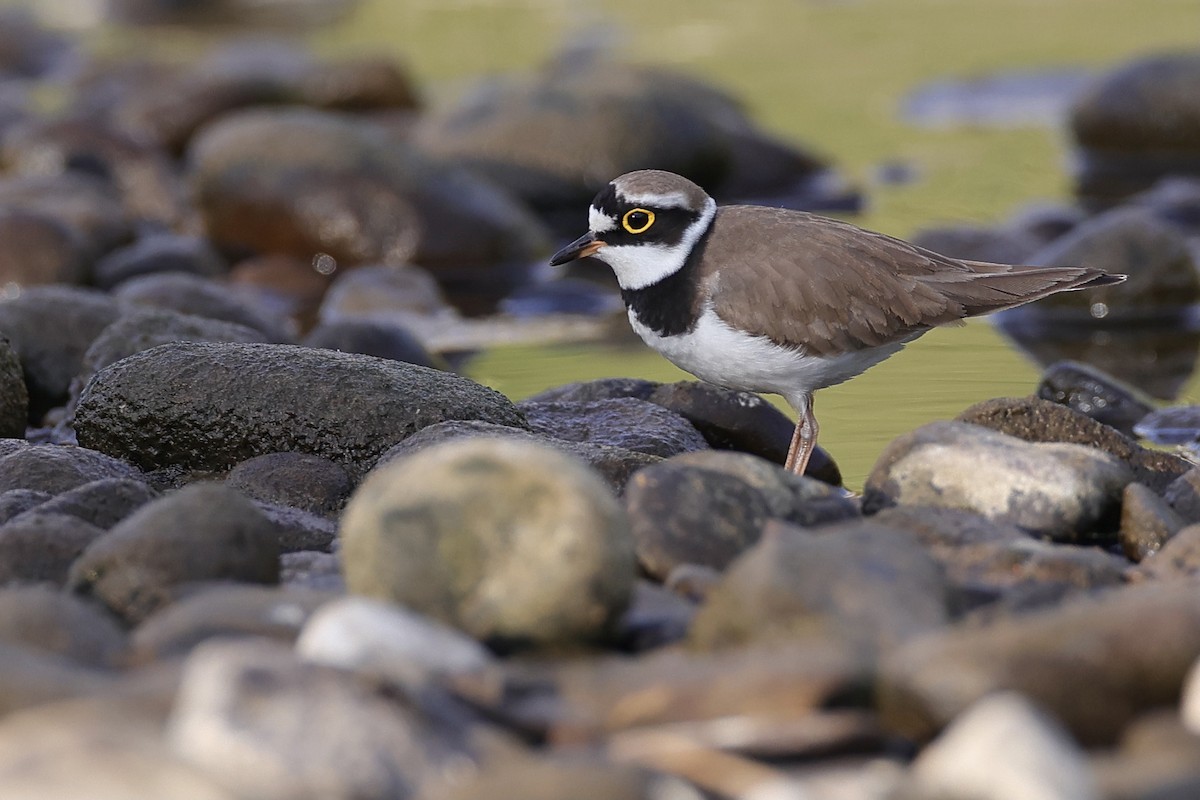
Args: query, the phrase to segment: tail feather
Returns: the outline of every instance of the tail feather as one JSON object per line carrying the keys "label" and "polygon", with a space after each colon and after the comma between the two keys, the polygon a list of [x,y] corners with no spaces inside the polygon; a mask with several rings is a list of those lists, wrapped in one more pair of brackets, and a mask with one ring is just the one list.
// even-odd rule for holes
{"label": "tail feather", "polygon": [[928,285],[937,289],[946,299],[961,307],[962,316],[974,316],[1007,309],[1036,301],[1059,292],[1098,288],[1124,282],[1127,276],[1083,267],[1037,267],[1000,265],[981,262],[964,262],[970,272],[948,273],[944,272],[929,276],[922,281]]}

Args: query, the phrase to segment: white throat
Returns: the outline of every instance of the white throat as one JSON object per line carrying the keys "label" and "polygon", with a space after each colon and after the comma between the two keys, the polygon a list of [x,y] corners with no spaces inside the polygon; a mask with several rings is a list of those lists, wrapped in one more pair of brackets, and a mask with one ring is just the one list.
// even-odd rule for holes
{"label": "white throat", "polygon": [[[614,246],[606,245],[596,252],[595,257],[609,265],[613,270],[622,290],[636,290],[652,285],[682,269],[691,251],[712,222],[717,209],[715,201],[709,198],[699,218],[686,229],[679,242],[672,246],[647,243]],[[591,222],[592,231],[599,232],[615,227],[615,221],[603,214],[593,214]],[[595,217],[601,217],[610,223],[610,227],[598,229],[596,223],[605,224]]]}

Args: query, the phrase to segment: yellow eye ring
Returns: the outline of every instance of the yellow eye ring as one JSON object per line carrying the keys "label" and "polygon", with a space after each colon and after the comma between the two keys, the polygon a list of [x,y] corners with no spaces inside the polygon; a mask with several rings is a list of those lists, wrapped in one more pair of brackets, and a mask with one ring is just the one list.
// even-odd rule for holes
{"label": "yellow eye ring", "polygon": [[655,218],[654,212],[643,208],[634,208],[624,214],[622,218],[622,226],[624,230],[632,234],[640,234],[646,231],[654,224]]}

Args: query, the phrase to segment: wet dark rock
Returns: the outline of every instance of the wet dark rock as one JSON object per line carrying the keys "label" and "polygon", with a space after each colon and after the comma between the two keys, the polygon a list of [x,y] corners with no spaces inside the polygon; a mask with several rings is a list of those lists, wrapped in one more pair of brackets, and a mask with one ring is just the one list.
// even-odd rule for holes
{"label": "wet dark rock", "polygon": [[1076,190],[1082,200],[1093,206],[1108,206],[1120,201],[1124,197],[1146,188],[1166,174],[1196,174],[1200,151],[1195,132],[1200,129],[1200,105],[1194,88],[1200,80],[1200,53],[1190,52],[1146,56],[1129,62],[1098,79],[1078,100],[1072,112],[1071,129],[1081,151]]}
{"label": "wet dark rock", "polygon": [[776,517],[810,525],[858,514],[853,505],[825,485],[791,475],[780,468],[746,454],[707,452],[682,455],[638,471],[626,486],[625,501],[642,571],[662,581],[680,564],[696,564],[722,570],[740,554],[755,544],[767,519]]}
{"label": "wet dark rock", "polygon": [[188,273],[168,272],[150,274],[130,279],[114,289],[114,296],[133,304],[171,310],[185,314],[220,320],[257,331],[269,342],[292,343],[295,338],[287,320],[267,309],[256,306],[228,285]]}
{"label": "wet dark rock", "polygon": [[241,585],[220,585],[201,590],[149,616],[133,632],[130,639],[133,661],[150,662],[184,655],[202,642],[211,638],[262,637],[289,643],[295,640],[311,615],[333,596],[327,593],[294,588]]}
{"label": "wet dark rock", "polygon": [[1170,483],[1163,492],[1163,497],[1174,510],[1189,524],[1200,522],[1200,468],[1193,467]]}
{"label": "wet dark rock", "polygon": [[1134,425],[1154,410],[1154,406],[1132,387],[1090,365],[1069,361],[1059,361],[1045,369],[1035,394],[1040,398],[1062,404],[1128,435],[1133,435]]}
{"label": "wet dark rock", "polygon": [[101,288],[110,289],[127,280],[149,274],[179,272],[210,278],[221,276],[228,271],[228,266],[205,238],[167,233],[153,233],[142,237],[131,244],[108,253],[92,266],[92,281]]}
{"label": "wet dark rock", "polygon": [[281,565],[280,584],[292,588],[307,589],[335,594],[343,594],[347,592],[345,581],[341,571],[340,558],[335,554],[316,551],[298,551],[291,553],[282,553],[280,561]]}
{"label": "wet dark rock", "polygon": [[731,564],[700,610],[691,629],[691,642],[703,647],[719,647],[772,639],[802,639],[813,636],[843,636],[853,642],[890,650],[911,637],[945,624],[948,619],[947,591],[940,567],[913,536],[869,522],[851,522],[810,531],[774,521],[766,525],[761,541]]}
{"label": "wet dark rock", "polygon": [[84,665],[101,668],[115,666],[123,657],[127,648],[127,636],[111,616],[96,606],[45,585],[32,585],[0,589],[0,640],[58,655]]}
{"label": "wet dark rock", "polygon": [[1044,312],[1054,310],[1073,310],[1083,317],[1103,318],[1110,313],[1117,319],[1137,318],[1147,322],[1162,322],[1167,316],[1200,299],[1200,273],[1183,234],[1145,209],[1123,207],[1090,218],[1031,257],[1029,263],[1043,266],[1082,264],[1108,272],[1129,275],[1124,283],[1074,292],[1063,292],[1011,313]]}
{"label": "wet dark rock", "polygon": [[123,477],[119,478],[102,478],[70,489],[38,506],[39,512],[70,514],[103,529],[109,529],[138,508],[157,497],[158,493],[146,483],[134,478]]}
{"label": "wet dark rock", "polygon": [[277,800],[313,795],[313,786],[329,797],[414,797],[424,783],[440,776],[457,764],[471,763],[464,733],[436,724],[399,700],[375,693],[348,674],[301,662],[289,646],[261,640],[207,642],[196,648],[185,663],[179,694],[168,724],[167,737],[172,750],[238,795]]}
{"label": "wet dark rock", "polygon": [[924,505],[963,509],[1018,526],[1037,535],[1060,541],[1078,541],[1114,528],[1121,490],[1133,479],[1129,469],[1114,457],[1098,449],[1064,443],[1031,443],[975,425],[941,421],[926,425],[893,441],[880,456],[864,487],[863,509],[867,514],[892,505]]}
{"label": "wet dark rock", "polygon": [[1132,561],[1138,562],[1161,549],[1168,540],[1186,525],[1186,521],[1175,512],[1167,502],[1142,484],[1132,483],[1125,487],[1123,496],[1119,537],[1123,553]]}
{"label": "wet dark rock", "polygon": [[1006,689],[1020,692],[1063,722],[1080,743],[1090,746],[1112,743],[1132,718],[1147,710],[1178,701],[1185,674],[1200,653],[1200,600],[1191,584],[1155,584],[1111,590],[1095,597],[1079,597],[1053,609],[996,621],[982,628],[953,626],[909,642],[885,658],[879,685],[879,708],[888,727],[917,740],[926,739],[988,693]]}
{"label": "wet dark rock", "polygon": [[24,437],[29,416],[29,398],[21,363],[16,352],[4,336],[0,334],[0,438],[12,438],[19,439]]}
{"label": "wet dark rock", "polygon": [[412,332],[397,324],[367,319],[346,319],[341,321],[320,323],[301,342],[306,346],[362,354],[420,365],[425,367],[441,368],[445,363],[432,355]]}
{"label": "wet dark rock", "polygon": [[348,110],[364,110],[374,108],[412,108],[416,103],[413,90],[397,64],[379,57],[354,59],[326,64],[316,62],[308,53],[288,43],[258,41],[237,43],[219,48],[194,64],[178,69],[162,69],[159,77],[133,92],[124,93],[112,114],[118,126],[178,154],[206,124],[253,106],[315,105]]}
{"label": "wet dark rock", "polygon": [[120,315],[121,305],[111,297],[95,291],[63,286],[46,286],[27,289],[15,298],[0,301],[0,331],[20,358],[29,395],[30,422],[37,422],[51,408],[66,402],[71,379],[80,371],[84,355],[94,339]]}
{"label": "wet dark rock", "polygon": [[256,506],[269,519],[276,529],[281,553],[290,553],[302,551],[329,551],[337,535],[337,525],[334,519],[287,505],[260,502],[255,502]]}
{"label": "wet dark rock", "polygon": [[281,345],[173,343],[134,355],[99,372],[84,391],[77,407],[75,425],[79,441],[153,469],[175,465],[195,469],[223,470],[257,455],[291,450],[319,455],[338,463],[354,478],[360,477],[387,449],[425,426],[449,419],[479,419],[523,428],[522,415],[500,394],[455,375],[403,363],[350,354]]}
{"label": "wet dark rock", "polygon": [[[306,259],[323,252],[342,265],[414,263],[430,270],[455,303],[468,312],[489,311],[501,297],[530,280],[532,265],[550,249],[540,224],[525,208],[491,184],[485,183],[456,167],[437,164],[365,122],[308,110],[257,111],[231,115],[206,128],[191,147],[192,181],[209,236],[224,250],[290,254]],[[326,224],[332,216],[339,220],[337,227]]]}
{"label": "wet dark rock", "polygon": [[116,680],[112,673],[86,666],[65,657],[13,642],[0,641],[0,713],[6,716],[14,711],[69,698],[100,694],[113,691]]}
{"label": "wet dark rock", "polygon": [[183,186],[168,156],[149,142],[114,128],[104,120],[82,118],[37,119],[15,127],[7,132],[0,147],[0,160],[12,175],[56,177],[68,173],[77,173],[104,180],[118,199],[119,207],[128,219],[168,226],[182,223],[186,213]]}
{"label": "wet dark rock", "polygon": [[79,284],[85,281],[87,273],[83,247],[79,239],[62,221],[40,212],[16,209],[0,208],[0,240],[3,244],[0,250],[0,284],[21,287],[60,283],[65,284]]}
{"label": "wet dark rock", "polygon": [[240,463],[229,472],[226,483],[254,500],[288,506],[326,517],[334,517],[340,512],[354,487],[351,478],[340,465],[324,457],[300,452],[279,452],[256,456]]}
{"label": "wet dark rock", "polygon": [[534,433],[513,426],[468,420],[442,422],[423,428],[394,446],[378,459],[380,465],[450,441],[475,438],[500,438],[531,442],[548,446],[573,457],[590,466],[607,482],[614,493],[623,493],[631,476],[644,467],[659,463],[662,459],[657,456],[602,444],[568,441]]}
{"label": "wet dark rock", "polygon": [[47,582],[60,586],[65,583],[72,563],[93,542],[104,535],[104,530],[75,516],[63,513],[46,513],[35,507],[9,520],[0,527],[0,585],[9,586],[13,584]]}
{"label": "wet dark rock", "polygon": [[605,636],[629,602],[635,574],[635,560],[627,520],[608,488],[593,471],[549,447],[518,441],[478,439],[444,444],[375,469],[351,499],[342,518],[343,568],[351,592],[397,603],[464,630],[479,639],[509,645],[587,640]]}
{"label": "wet dark rock", "polygon": [[525,403],[590,402],[610,399],[629,398],[648,400],[662,384],[657,382],[634,378],[603,378],[596,380],[566,384],[547,389],[526,399]]}
{"label": "wet dark rock", "polygon": [[58,220],[76,235],[86,256],[96,257],[130,240],[133,234],[133,222],[124,209],[121,196],[107,179],[76,170],[56,175],[31,175],[6,177],[0,181],[0,207],[41,214]]}
{"label": "wet dark rock", "polygon": [[531,77],[491,79],[453,107],[420,118],[413,133],[416,143],[431,154],[465,164],[516,193],[565,233],[573,211],[576,228],[579,211],[612,177],[634,169],[653,167],[684,174],[717,196],[746,198],[781,194],[791,206],[826,207],[849,199],[838,191],[823,159],[777,141],[757,130],[736,101],[719,90],[691,77],[661,69],[579,59],[548,64]]}
{"label": "wet dark rock", "polygon": [[250,501],[233,490],[217,484],[194,484],[166,495],[140,508],[90,545],[72,567],[69,583],[70,590],[97,598],[128,622],[137,623],[171,601],[179,585],[209,580],[226,580],[273,584],[279,579],[279,557],[278,530]]}
{"label": "wet dark rock", "polygon": [[609,445],[665,458],[685,452],[709,449],[706,440],[684,417],[653,403],[631,397],[589,401],[523,402],[518,404],[534,432],[570,441]]}
{"label": "wet dark rock", "polygon": [[10,489],[0,493],[0,525],[26,511],[39,505],[52,497],[51,493],[42,491],[26,489]]}
{"label": "wet dark rock", "polygon": [[306,624],[296,644],[297,653],[307,661],[352,671],[365,677],[381,677],[411,691],[420,689],[432,680],[477,672],[493,665],[496,659],[485,647],[459,630],[447,627],[398,605],[352,596],[328,602],[315,612]]}
{"label": "wet dark rock", "polygon": [[992,227],[972,225],[957,225],[921,229],[911,240],[916,245],[952,258],[1002,264],[1023,264],[1045,243],[1041,238],[1028,231],[1010,227]]}
{"label": "wet dark rock", "polygon": [[1056,442],[1080,444],[1107,452],[1131,469],[1135,480],[1158,492],[1165,491],[1167,485],[1191,467],[1187,461],[1171,454],[1142,448],[1127,436],[1074,410],[1052,402],[1031,397],[1027,398],[1001,398],[982,402],[967,409],[958,416],[959,421],[979,425],[1032,442]]}
{"label": "wet dark rock", "polygon": [[1182,528],[1167,540],[1157,552],[1150,554],[1139,564],[1138,571],[1139,576],[1157,580],[1190,579],[1200,573],[1200,525],[1192,524]]}
{"label": "wet dark rock", "polygon": [[[895,796],[899,800],[941,797],[971,797],[980,800],[1000,800],[1011,797],[1053,797],[1076,800],[1096,800],[1097,796],[1087,755],[1056,720],[1018,693],[1006,692],[984,697],[960,714],[938,738],[923,749],[913,764],[906,782]],[[996,759],[994,753],[1004,751],[1004,758]]]}
{"label": "wet dark rock", "polygon": [[132,465],[99,452],[80,447],[52,445],[33,445],[19,448],[0,456],[0,491],[15,489],[28,489],[58,494],[97,480],[108,479],[142,479],[141,473]]}

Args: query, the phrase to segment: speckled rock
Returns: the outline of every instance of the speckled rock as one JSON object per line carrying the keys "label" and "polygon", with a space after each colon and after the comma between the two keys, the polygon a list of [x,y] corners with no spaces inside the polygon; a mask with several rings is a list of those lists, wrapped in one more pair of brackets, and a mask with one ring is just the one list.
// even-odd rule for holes
{"label": "speckled rock", "polygon": [[23,438],[29,416],[29,397],[20,360],[7,339],[0,334],[0,438]]}
{"label": "speckled rock", "polygon": [[471,757],[457,732],[434,725],[412,708],[371,690],[344,673],[300,662],[290,648],[260,639],[237,642],[211,641],[195,648],[185,664],[179,694],[168,725],[167,738],[173,751],[240,797],[252,796],[266,800],[321,797],[400,798],[416,796],[421,785]]}
{"label": "speckled rock", "polygon": [[628,603],[636,570],[627,520],[607,487],[592,471],[550,448],[525,442],[479,439],[445,444],[385,465],[372,473],[352,498],[342,518],[343,564],[349,588],[353,593],[404,604],[413,610],[462,629],[481,640],[503,643],[549,643],[603,637]]}
{"label": "speckled rock", "polygon": [[71,379],[79,372],[84,355],[96,336],[120,315],[120,305],[112,298],[96,291],[64,286],[30,287],[14,299],[0,300],[0,330],[20,359],[28,391],[30,420],[36,422],[52,407],[66,402]]}
{"label": "speckled rock", "polygon": [[58,494],[97,480],[110,479],[141,480],[144,476],[137,468],[128,463],[96,451],[81,447],[54,445],[28,445],[0,455],[0,491],[15,489],[28,489]]}
{"label": "speckled rock", "polygon": [[1060,606],[979,627],[954,626],[911,641],[885,658],[879,684],[879,709],[891,728],[918,740],[929,737],[986,694],[1007,689],[1020,692],[1060,720],[1086,746],[1111,743],[1135,715],[1157,706],[1177,703],[1187,671],[1200,653],[1200,597],[1188,582],[1146,585],[1112,590],[1097,596],[1076,598]]}
{"label": "speckled rock", "polygon": [[522,415],[501,395],[464,378],[420,367],[371,357],[279,345],[173,343],[132,356],[99,372],[82,394],[76,412],[75,428],[80,442],[151,468],[179,465],[194,469],[223,469],[260,454],[295,450],[322,456],[340,464],[353,477],[361,476],[387,449],[423,427],[449,419],[480,419],[523,428]]}
{"label": "speckled rock", "polygon": [[1123,552],[1132,561],[1139,562],[1151,554],[1160,550],[1169,539],[1186,525],[1186,521],[1177,514],[1164,499],[1141,484],[1132,483],[1125,487],[1123,495],[1119,538]]}
{"label": "speckled rock", "polygon": [[1107,452],[1131,468],[1135,480],[1158,492],[1164,491],[1167,485],[1192,467],[1187,461],[1169,453],[1142,448],[1127,436],[1074,410],[1050,401],[1030,397],[1026,398],[1003,398],[985,401],[968,408],[956,418],[960,421],[979,425],[1032,442],[1056,442],[1081,444]]}
{"label": "speckled rock", "polygon": [[534,433],[515,427],[479,421],[444,421],[426,427],[394,446],[379,459],[380,465],[401,457],[405,457],[445,442],[476,438],[501,438],[525,441],[550,447],[569,455],[588,465],[601,475],[616,494],[623,492],[631,476],[644,467],[661,462],[661,457],[613,446],[584,442],[572,442]]}
{"label": "speckled rock", "polygon": [[99,668],[115,666],[123,657],[127,648],[127,637],[114,618],[94,605],[44,585],[32,585],[0,589],[0,640],[59,655],[78,663]]}
{"label": "speckled rock", "polygon": [[754,641],[834,636],[886,650],[910,638],[944,624],[948,620],[947,592],[940,568],[913,536],[868,522],[851,522],[810,531],[774,521],[767,524],[760,542],[732,563],[697,615],[691,630],[691,642],[703,647],[729,646]]}
{"label": "speckled rock", "polygon": [[171,310],[181,313],[218,320],[258,331],[264,340],[279,343],[291,343],[296,340],[288,320],[248,300],[228,285],[198,275],[180,272],[159,272],[132,278],[114,288],[114,296],[133,304]]}
{"label": "speckled rock", "polygon": [[249,500],[230,488],[215,484],[194,484],[164,496],[144,506],[92,543],[73,565],[68,584],[73,591],[94,596],[127,621],[136,623],[171,601],[179,585],[208,580],[229,580],[271,584],[279,582],[278,530]]}
{"label": "speckled rock", "polygon": [[1049,539],[1072,541],[1115,529],[1121,491],[1133,478],[1124,465],[1103,451],[1078,445],[1030,443],[977,426],[956,422],[933,422],[895,440],[883,451],[864,488],[863,512],[870,513],[891,505],[928,505],[969,510],[999,521],[1009,522]]}
{"label": "speckled rock", "polygon": [[89,482],[68,490],[38,506],[40,512],[70,514],[103,529],[109,529],[138,508],[157,497],[158,493],[142,480],[126,478],[103,478]]}
{"label": "speckled rock", "polygon": [[857,508],[825,484],[791,475],[778,466],[746,454],[709,451],[682,455],[637,471],[626,487],[625,501],[642,571],[662,581],[680,564],[698,564],[720,570],[757,542],[766,519],[776,517],[808,525],[857,515]]}
{"label": "speckled rock", "polygon": [[184,655],[202,642],[212,638],[256,637],[273,639],[286,643],[294,641],[312,614],[334,596],[327,593],[295,588],[242,585],[218,585],[200,590],[151,615],[140,623],[129,638],[134,662],[149,662]]}
{"label": "speckled rock", "polygon": [[163,233],[151,233],[140,238],[130,245],[112,251],[96,262],[92,268],[92,280],[98,287],[110,289],[127,280],[149,274],[172,272],[182,272],[212,279],[228,272],[228,266],[208,241],[202,237]]}
{"label": "speckled rock", "polygon": [[518,404],[534,432],[570,441],[608,445],[667,458],[685,452],[708,449],[709,445],[693,425],[680,415],[653,403],[631,397],[589,401],[524,402]]}
{"label": "speckled rock", "polygon": [[231,470],[226,480],[227,485],[258,501],[289,506],[327,517],[336,516],[345,504],[353,488],[353,484],[345,469],[327,458],[300,452],[278,452],[256,456],[240,463]]}
{"label": "speckled rock", "polygon": [[431,354],[417,337],[403,326],[383,321],[364,319],[345,319],[340,321],[319,323],[302,341],[305,346],[357,353],[435,368],[444,368],[444,362]]}
{"label": "speckled rock", "polygon": [[1136,390],[1096,368],[1079,362],[1061,361],[1051,365],[1044,370],[1036,392],[1039,398],[1062,404],[1131,436],[1135,425],[1155,407],[1140,395]]}

